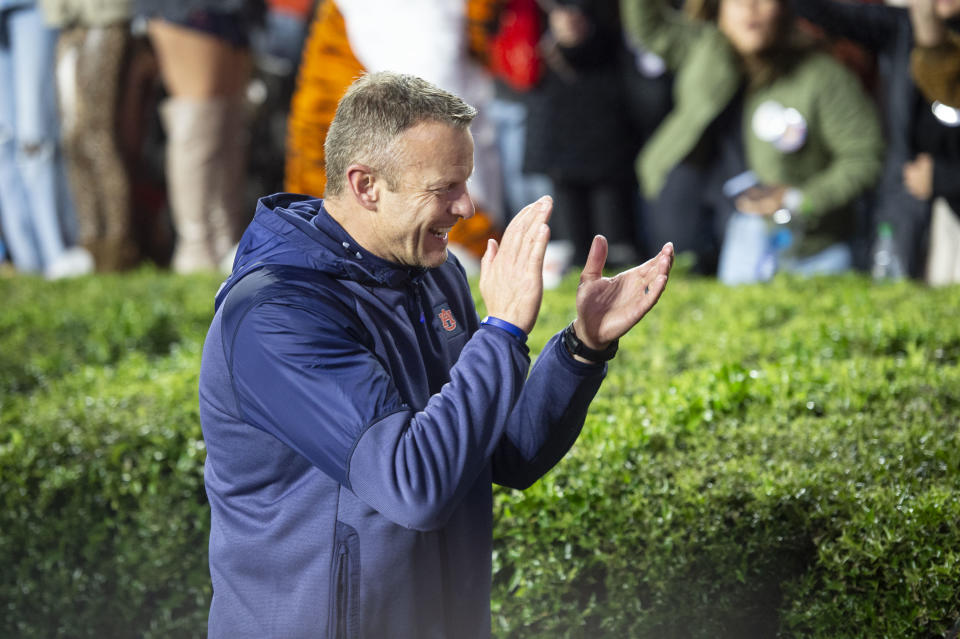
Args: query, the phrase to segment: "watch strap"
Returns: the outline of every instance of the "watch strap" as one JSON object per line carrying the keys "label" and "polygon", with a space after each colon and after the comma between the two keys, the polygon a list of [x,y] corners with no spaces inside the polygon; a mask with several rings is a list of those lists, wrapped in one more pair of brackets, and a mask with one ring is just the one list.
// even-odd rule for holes
{"label": "watch strap", "polygon": [[617,352],[619,344],[619,340],[613,340],[604,350],[598,350],[587,347],[577,336],[571,322],[563,331],[561,336],[565,347],[571,355],[577,355],[593,362],[605,362],[611,360]]}

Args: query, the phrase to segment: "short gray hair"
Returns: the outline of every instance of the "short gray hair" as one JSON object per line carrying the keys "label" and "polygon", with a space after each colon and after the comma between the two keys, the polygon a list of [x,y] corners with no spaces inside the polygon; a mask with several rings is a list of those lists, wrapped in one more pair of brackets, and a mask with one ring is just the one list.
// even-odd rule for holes
{"label": "short gray hair", "polygon": [[367,73],[354,81],[340,101],[325,141],[326,173],[326,197],[338,195],[344,191],[346,169],[353,163],[365,163],[381,174],[391,191],[397,188],[399,175],[397,159],[390,152],[393,141],[406,130],[425,121],[439,122],[460,128],[468,128],[478,111],[458,97],[435,86],[416,76],[389,72]]}

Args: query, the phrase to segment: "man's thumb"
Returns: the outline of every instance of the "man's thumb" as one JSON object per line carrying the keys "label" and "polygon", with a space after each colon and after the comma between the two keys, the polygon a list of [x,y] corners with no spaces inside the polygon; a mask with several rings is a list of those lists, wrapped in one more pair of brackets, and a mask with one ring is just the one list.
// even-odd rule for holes
{"label": "man's thumb", "polygon": [[586,262],[581,274],[580,281],[582,283],[597,280],[602,276],[602,272],[607,256],[608,247],[606,238],[602,235],[596,235],[593,240]]}

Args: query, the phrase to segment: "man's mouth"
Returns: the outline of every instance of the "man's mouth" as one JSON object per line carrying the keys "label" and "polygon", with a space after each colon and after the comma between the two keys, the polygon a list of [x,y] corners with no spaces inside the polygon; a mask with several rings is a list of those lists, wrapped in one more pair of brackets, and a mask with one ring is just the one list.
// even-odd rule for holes
{"label": "man's mouth", "polygon": [[447,227],[445,228],[433,228],[429,229],[430,233],[435,237],[441,240],[447,240],[448,234],[451,227]]}

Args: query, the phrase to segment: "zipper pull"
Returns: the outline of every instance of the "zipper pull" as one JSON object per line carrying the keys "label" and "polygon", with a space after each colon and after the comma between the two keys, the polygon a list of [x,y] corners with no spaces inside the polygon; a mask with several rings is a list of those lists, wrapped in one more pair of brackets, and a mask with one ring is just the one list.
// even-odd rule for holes
{"label": "zipper pull", "polygon": [[425,324],[425,314],[423,310],[422,296],[421,294],[422,284],[418,280],[411,283],[413,291],[415,304],[420,310],[419,323]]}

